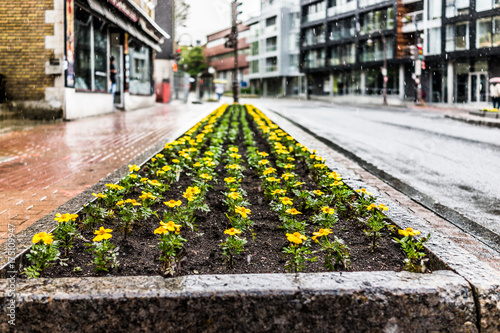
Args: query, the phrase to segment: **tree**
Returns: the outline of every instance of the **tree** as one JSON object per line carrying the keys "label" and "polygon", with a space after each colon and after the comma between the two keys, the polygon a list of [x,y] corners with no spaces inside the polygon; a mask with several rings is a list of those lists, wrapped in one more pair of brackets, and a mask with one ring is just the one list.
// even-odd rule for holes
{"label": "tree", "polygon": [[203,49],[200,47],[196,47],[190,48],[183,46],[181,49],[181,57],[180,64],[184,70],[188,72],[190,76],[195,77],[202,72],[208,67],[206,59],[203,53]]}
{"label": "tree", "polygon": [[189,14],[190,5],[185,1],[187,0],[174,0],[174,14],[175,26],[178,27],[182,26],[185,22]]}

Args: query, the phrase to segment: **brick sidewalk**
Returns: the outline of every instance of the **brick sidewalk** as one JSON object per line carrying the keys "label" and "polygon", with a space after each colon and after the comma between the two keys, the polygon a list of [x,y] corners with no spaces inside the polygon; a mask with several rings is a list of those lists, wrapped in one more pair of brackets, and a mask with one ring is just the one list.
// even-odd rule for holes
{"label": "brick sidewalk", "polygon": [[171,104],[158,104],[154,107],[131,112],[120,112],[108,115],[83,119],[75,121],[36,126],[31,128],[0,135],[0,155],[8,158],[0,163],[0,243],[6,240],[8,224],[15,225],[17,234],[67,201],[85,190],[144,151],[151,146],[189,124],[194,124],[218,106],[214,104],[194,105],[175,102]]}

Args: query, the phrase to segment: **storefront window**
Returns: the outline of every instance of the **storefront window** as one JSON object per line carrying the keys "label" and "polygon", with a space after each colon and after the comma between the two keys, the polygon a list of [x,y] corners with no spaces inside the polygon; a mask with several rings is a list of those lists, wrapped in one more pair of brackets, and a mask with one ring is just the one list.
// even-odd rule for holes
{"label": "storefront window", "polygon": [[461,22],[463,23],[452,24],[446,25],[446,50],[447,52],[463,50],[469,50],[469,22]]}
{"label": "storefront window", "polygon": [[107,28],[104,22],[97,20],[99,19],[93,18],[94,42],[94,90],[101,91],[107,91],[107,83],[108,85],[107,74]]}
{"label": "storefront window", "polygon": [[130,45],[130,73],[129,92],[133,94],[141,94],[148,95],[152,93],[151,88],[151,70],[150,49],[144,46]]}
{"label": "storefront window", "polygon": [[92,90],[91,55],[91,27],[92,17],[85,11],[75,6],[75,65],[74,63],[75,71],[75,85],[76,89]]}
{"label": "storefront window", "polygon": [[478,19],[477,24],[477,31],[476,46],[477,48],[492,47],[496,47],[500,46],[500,16]]}

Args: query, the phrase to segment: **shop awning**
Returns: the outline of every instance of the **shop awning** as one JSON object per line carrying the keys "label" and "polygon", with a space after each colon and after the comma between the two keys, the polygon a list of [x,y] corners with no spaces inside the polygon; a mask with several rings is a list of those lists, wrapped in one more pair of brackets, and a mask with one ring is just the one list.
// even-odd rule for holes
{"label": "shop awning", "polygon": [[[88,0],[89,5],[91,9],[108,20],[116,25],[140,41],[156,50],[156,51],[161,52],[160,44],[163,40],[154,35],[151,36],[151,38],[146,35],[146,32],[141,31],[137,29],[131,24],[123,19],[112,10],[106,6],[103,6],[99,1],[95,0]],[[151,39],[154,38],[156,42]],[[171,37],[167,34],[168,38]]]}

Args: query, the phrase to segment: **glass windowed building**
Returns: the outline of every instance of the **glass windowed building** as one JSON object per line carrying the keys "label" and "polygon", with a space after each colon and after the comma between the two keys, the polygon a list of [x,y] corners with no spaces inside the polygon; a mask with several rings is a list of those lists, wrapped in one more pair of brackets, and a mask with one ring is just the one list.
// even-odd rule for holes
{"label": "glass windowed building", "polygon": [[[299,60],[300,48],[299,44],[300,32],[300,11],[299,0],[261,0],[261,14],[244,22],[250,28],[247,42],[250,46],[250,54],[246,57],[250,65],[248,76],[252,92],[266,96],[287,96],[305,94],[304,76],[299,71]],[[315,38],[316,34],[311,32],[308,38],[312,44],[318,42]],[[319,8],[317,13],[324,13]]]}
{"label": "glass windowed building", "polygon": [[308,94],[313,97],[328,96],[335,98],[345,95],[357,95],[376,98],[383,93],[384,75],[383,68],[384,58],[387,64],[386,85],[388,98],[395,104],[404,101],[414,101],[417,97],[417,87],[421,90],[423,100],[429,103],[472,103],[489,101],[488,78],[500,75],[500,0],[402,0],[301,0],[301,70],[306,76]]}

